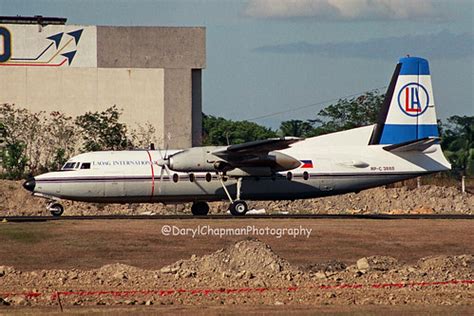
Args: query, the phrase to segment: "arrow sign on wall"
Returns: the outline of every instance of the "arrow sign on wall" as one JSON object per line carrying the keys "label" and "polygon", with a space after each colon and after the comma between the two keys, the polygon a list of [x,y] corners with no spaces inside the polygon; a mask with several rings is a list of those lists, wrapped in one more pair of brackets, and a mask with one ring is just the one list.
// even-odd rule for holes
{"label": "arrow sign on wall", "polygon": [[68,59],[68,65],[72,65],[71,64],[77,51],[72,51],[62,54],[60,54]]}
{"label": "arrow sign on wall", "polygon": [[73,32],[68,32],[67,34],[73,37],[74,37],[76,45],[76,47],[81,37],[83,30],[84,29],[79,29],[81,30],[71,31]]}
{"label": "arrow sign on wall", "polygon": [[48,37],[46,38],[53,41],[54,41],[56,46],[56,49],[58,49],[60,43],[64,33],[62,32]]}

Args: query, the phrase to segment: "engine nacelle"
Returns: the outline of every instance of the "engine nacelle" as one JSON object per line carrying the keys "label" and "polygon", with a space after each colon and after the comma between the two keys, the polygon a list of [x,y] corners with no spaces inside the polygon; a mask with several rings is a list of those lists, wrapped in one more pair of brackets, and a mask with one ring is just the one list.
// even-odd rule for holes
{"label": "engine nacelle", "polygon": [[190,148],[184,151],[178,153],[170,157],[170,162],[169,166],[171,170],[182,172],[209,172],[219,170],[217,167],[221,166],[225,162],[220,159],[212,154],[210,153],[220,147],[196,147],[194,148]]}
{"label": "engine nacelle", "polygon": [[[278,152],[271,152],[261,155],[249,153],[246,157],[230,155],[224,159],[211,154],[226,147],[213,147],[199,147],[191,148],[173,155],[169,159],[169,165],[170,169],[181,172],[198,172],[229,171],[238,168],[246,169],[253,168],[259,168],[262,170],[270,170],[274,172],[290,170],[297,168],[301,165],[300,161],[288,155]],[[269,172],[265,171],[265,174]]]}

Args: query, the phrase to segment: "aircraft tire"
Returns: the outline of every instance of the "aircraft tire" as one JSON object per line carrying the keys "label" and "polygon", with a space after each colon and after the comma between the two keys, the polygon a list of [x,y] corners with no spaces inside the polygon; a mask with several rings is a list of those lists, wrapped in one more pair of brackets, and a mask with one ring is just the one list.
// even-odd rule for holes
{"label": "aircraft tire", "polygon": [[64,211],[64,207],[60,204],[58,203],[54,203],[48,207],[52,216],[57,217],[61,216],[62,215]]}
{"label": "aircraft tire", "polygon": [[198,216],[203,216],[207,215],[209,211],[209,207],[208,203],[204,202],[196,202],[192,204],[191,210],[193,215]]}
{"label": "aircraft tire", "polygon": [[230,205],[229,209],[232,215],[235,216],[244,216],[248,210],[248,207],[245,201],[241,200],[236,200]]}

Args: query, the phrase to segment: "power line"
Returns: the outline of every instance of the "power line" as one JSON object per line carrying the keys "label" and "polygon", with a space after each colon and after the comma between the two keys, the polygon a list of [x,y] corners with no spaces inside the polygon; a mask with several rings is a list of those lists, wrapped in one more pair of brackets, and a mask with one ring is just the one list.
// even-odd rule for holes
{"label": "power line", "polygon": [[386,88],[388,86],[384,86],[376,88],[375,88],[371,90],[367,91],[360,92],[340,97],[314,103],[306,105],[300,106],[290,109],[276,112],[259,116],[243,119],[247,121],[252,121],[279,115],[291,112],[293,112],[313,107],[331,102],[334,102],[343,99],[351,98],[357,96],[361,95],[368,92],[378,91]]}

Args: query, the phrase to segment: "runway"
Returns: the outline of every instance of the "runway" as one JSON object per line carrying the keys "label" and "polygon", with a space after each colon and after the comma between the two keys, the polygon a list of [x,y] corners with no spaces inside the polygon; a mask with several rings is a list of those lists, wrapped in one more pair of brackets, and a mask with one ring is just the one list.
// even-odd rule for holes
{"label": "runway", "polygon": [[58,221],[66,221],[77,220],[84,221],[107,220],[207,220],[211,219],[220,220],[234,220],[238,221],[252,219],[262,220],[283,219],[341,219],[352,220],[356,219],[373,220],[399,220],[404,219],[443,220],[449,219],[456,220],[470,220],[474,219],[474,215],[462,214],[407,214],[401,215],[379,214],[289,214],[248,215],[238,217],[224,214],[220,215],[194,216],[192,215],[106,215],[84,216],[63,216],[59,217],[47,216],[14,216],[0,217],[0,221],[3,220],[9,222],[35,222]]}

